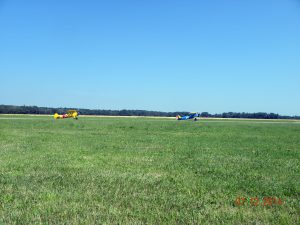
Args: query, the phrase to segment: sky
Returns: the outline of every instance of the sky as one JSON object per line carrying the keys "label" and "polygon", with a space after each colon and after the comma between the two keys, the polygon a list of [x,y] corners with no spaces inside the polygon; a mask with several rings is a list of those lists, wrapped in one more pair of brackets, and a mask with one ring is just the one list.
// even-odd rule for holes
{"label": "sky", "polygon": [[194,111],[215,113],[230,112],[272,112],[284,115],[300,115],[300,0],[214,0],[210,1],[192,0],[125,0],[96,1],[56,0],[0,0],[0,104],[101,109],[137,109],[167,111]]}

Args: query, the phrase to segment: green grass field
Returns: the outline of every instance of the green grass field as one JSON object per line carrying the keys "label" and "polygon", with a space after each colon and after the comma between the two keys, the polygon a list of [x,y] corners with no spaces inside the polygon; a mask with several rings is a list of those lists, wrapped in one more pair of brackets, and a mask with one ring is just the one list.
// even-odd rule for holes
{"label": "green grass field", "polygon": [[[222,120],[178,121],[171,119],[137,118],[90,118],[80,117],[78,121],[71,119],[55,120],[51,117],[23,116],[13,116],[1,115],[0,120],[0,224],[224,224],[299,224],[300,206],[300,122],[277,121]],[[236,202],[237,198],[242,201]]]}

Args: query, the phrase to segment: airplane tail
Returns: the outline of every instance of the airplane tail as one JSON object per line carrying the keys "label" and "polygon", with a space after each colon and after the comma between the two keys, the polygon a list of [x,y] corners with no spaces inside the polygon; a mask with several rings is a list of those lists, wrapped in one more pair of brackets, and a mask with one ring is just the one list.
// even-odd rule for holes
{"label": "airplane tail", "polygon": [[57,113],[54,114],[54,119],[58,119],[59,118],[59,114]]}

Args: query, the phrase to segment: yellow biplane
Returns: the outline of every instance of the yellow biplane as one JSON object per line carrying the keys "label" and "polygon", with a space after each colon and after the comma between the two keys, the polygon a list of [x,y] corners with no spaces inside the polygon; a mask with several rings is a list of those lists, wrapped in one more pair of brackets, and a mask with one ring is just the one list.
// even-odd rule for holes
{"label": "yellow biplane", "polygon": [[55,119],[62,119],[69,118],[73,118],[77,120],[78,118],[78,112],[75,110],[68,110],[66,114],[59,115],[58,113],[55,113],[54,116]]}

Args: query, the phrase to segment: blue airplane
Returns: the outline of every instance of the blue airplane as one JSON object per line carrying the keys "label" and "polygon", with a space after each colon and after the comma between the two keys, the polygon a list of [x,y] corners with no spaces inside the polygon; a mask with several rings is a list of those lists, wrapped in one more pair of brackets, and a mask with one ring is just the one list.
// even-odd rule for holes
{"label": "blue airplane", "polygon": [[196,121],[198,116],[199,118],[200,116],[200,114],[195,112],[191,112],[193,113],[189,113],[188,115],[184,116],[177,115],[176,118],[178,120],[185,120],[194,119]]}

